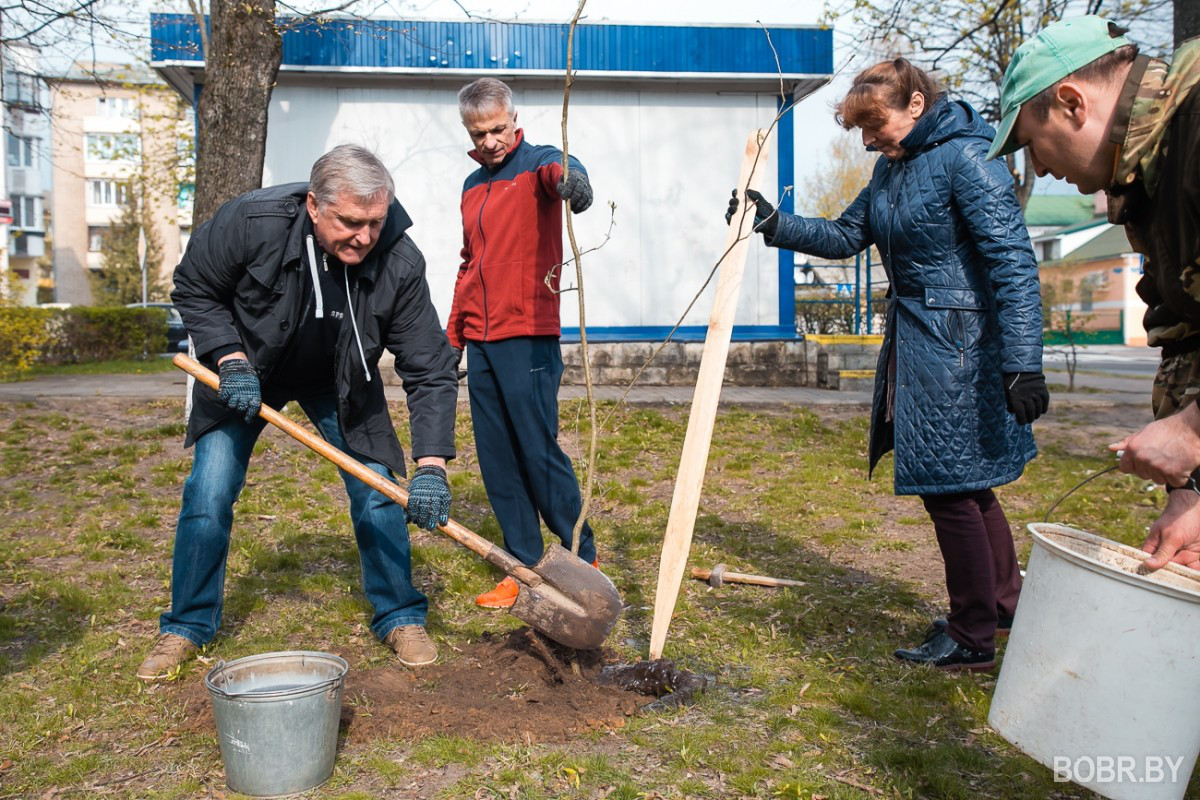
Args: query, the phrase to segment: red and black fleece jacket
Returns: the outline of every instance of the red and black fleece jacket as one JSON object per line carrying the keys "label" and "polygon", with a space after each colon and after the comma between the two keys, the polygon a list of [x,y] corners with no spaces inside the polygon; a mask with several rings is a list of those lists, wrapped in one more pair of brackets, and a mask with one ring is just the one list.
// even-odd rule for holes
{"label": "red and black fleece jacket", "polygon": [[[482,165],[465,180],[461,203],[464,241],[447,331],[451,346],[462,349],[467,341],[494,341],[523,336],[560,336],[558,285],[559,270],[555,270],[547,286],[546,275],[563,260],[561,199],[556,188],[563,174],[561,150],[552,146],[535,146],[524,142],[522,130],[517,129],[515,148],[495,170]],[[587,173],[577,160],[570,157],[570,169]],[[480,162],[478,154],[471,150],[470,156]]]}

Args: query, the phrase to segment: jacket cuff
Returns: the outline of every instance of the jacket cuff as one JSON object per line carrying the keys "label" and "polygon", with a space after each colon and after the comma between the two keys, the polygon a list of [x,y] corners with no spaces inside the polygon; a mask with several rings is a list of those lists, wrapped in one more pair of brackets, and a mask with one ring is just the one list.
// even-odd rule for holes
{"label": "jacket cuff", "polygon": [[419,446],[414,442],[411,453],[411,457],[414,462],[422,458],[429,457],[437,457],[446,459],[448,461],[453,460],[456,456],[456,449],[452,446],[448,447],[444,446]]}
{"label": "jacket cuff", "polygon": [[209,360],[214,364],[222,358],[235,352],[243,350],[243,346],[239,343],[234,344],[229,344],[220,346],[212,350],[204,356],[205,360]]}

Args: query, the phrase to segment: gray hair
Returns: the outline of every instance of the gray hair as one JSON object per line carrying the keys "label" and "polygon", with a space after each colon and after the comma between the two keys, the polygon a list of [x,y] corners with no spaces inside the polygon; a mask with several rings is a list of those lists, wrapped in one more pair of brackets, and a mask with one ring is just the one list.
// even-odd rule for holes
{"label": "gray hair", "polygon": [[340,193],[345,193],[358,200],[373,199],[385,191],[389,202],[394,198],[394,181],[389,171],[375,154],[366,148],[352,144],[341,144],[319,158],[313,165],[309,182],[309,189],[315,197],[319,207],[323,208],[335,200]]}
{"label": "gray hair", "polygon": [[511,114],[514,110],[512,91],[503,81],[489,77],[482,77],[463,87],[458,94],[460,116],[464,119],[480,115],[493,109],[501,107]]}

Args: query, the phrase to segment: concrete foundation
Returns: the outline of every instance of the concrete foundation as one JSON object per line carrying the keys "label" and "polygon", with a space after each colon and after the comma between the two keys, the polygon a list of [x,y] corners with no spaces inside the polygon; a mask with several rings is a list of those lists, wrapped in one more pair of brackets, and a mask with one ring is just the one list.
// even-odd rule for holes
{"label": "concrete foundation", "polygon": [[[773,387],[793,386],[861,391],[871,389],[881,342],[880,336],[809,336],[802,340],[731,342],[724,378],[725,385]],[[637,377],[638,386],[691,386],[696,382],[704,342],[671,342],[654,357],[661,342],[589,342],[593,384],[598,385],[629,385]],[[563,343],[562,348],[564,367],[563,384],[581,384],[585,382],[579,343]],[[386,384],[398,383],[389,353],[379,364]]]}

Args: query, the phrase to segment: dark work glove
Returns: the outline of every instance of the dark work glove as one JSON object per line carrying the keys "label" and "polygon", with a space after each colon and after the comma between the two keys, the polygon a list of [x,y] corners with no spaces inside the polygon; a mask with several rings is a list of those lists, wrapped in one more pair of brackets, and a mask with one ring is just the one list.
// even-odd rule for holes
{"label": "dark work glove", "polygon": [[250,422],[257,416],[261,403],[261,392],[259,379],[256,371],[246,359],[230,358],[219,364],[219,384],[218,397],[228,408],[244,413],[246,423]]}
{"label": "dark work glove", "polygon": [[581,213],[589,208],[593,200],[593,193],[586,174],[576,169],[569,172],[565,179],[559,181],[557,188],[558,193],[564,200],[569,202],[572,213]]}
{"label": "dark work glove", "polygon": [[[755,190],[746,189],[746,197],[755,204],[754,230],[762,233],[768,237],[773,237],[777,229],[779,216],[774,206]],[[731,224],[732,219],[739,206],[738,196],[735,188],[725,216],[727,224]]]}
{"label": "dark work glove", "polygon": [[1017,422],[1022,425],[1030,424],[1047,411],[1050,398],[1043,373],[1039,372],[1034,373],[1025,372],[1021,373],[1005,373],[1003,377],[1007,401],[1007,408],[1014,416]]}
{"label": "dark work glove", "polygon": [[455,363],[457,380],[461,381],[466,377],[467,371],[461,367],[464,352],[462,348],[451,347],[456,359],[456,365]]}
{"label": "dark work glove", "polygon": [[407,510],[409,519],[419,528],[431,530],[448,522],[451,499],[451,494],[445,469],[434,465],[418,466],[408,484],[409,496]]}

